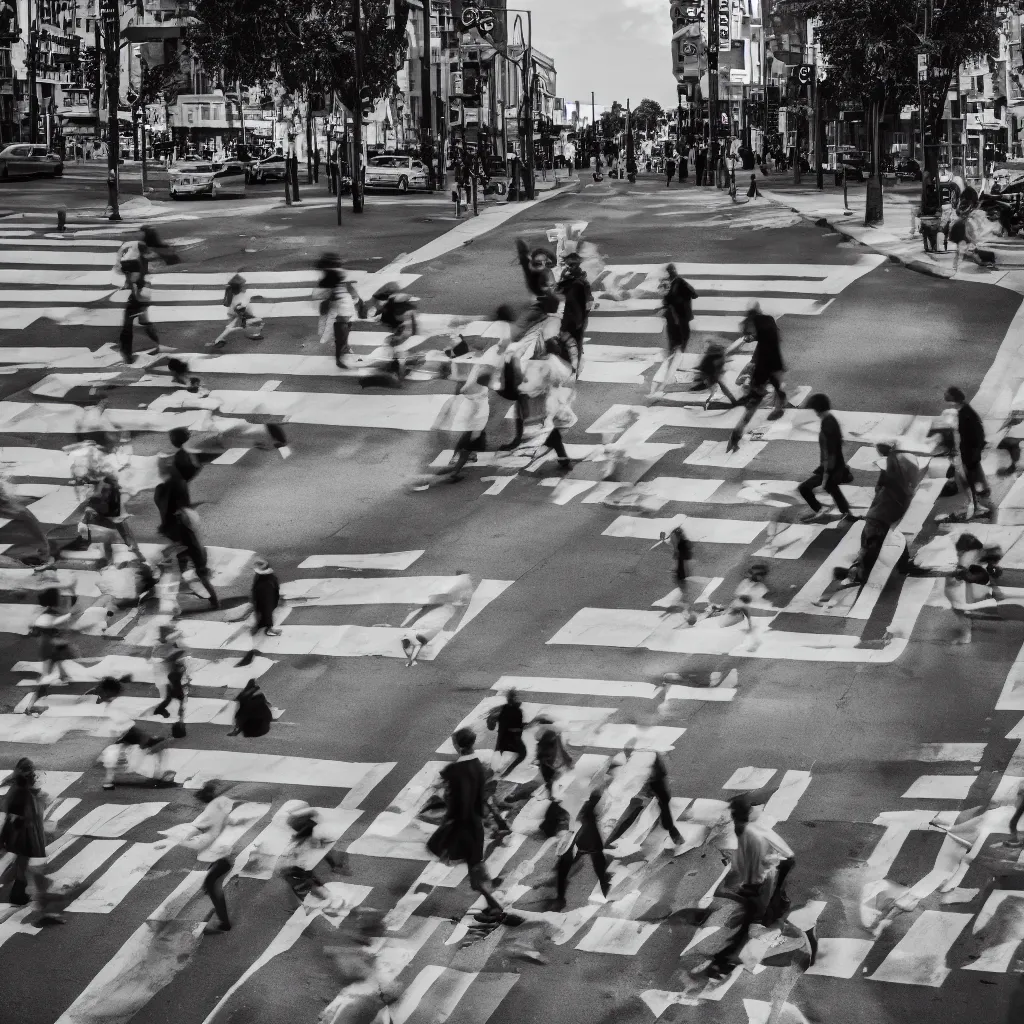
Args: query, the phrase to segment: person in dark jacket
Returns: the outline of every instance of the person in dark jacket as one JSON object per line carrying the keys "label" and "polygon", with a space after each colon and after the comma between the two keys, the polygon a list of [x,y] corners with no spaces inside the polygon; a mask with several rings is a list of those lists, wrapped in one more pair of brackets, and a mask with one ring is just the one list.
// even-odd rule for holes
{"label": "person in dark jacket", "polygon": [[762,312],[758,303],[754,303],[748,311],[744,324],[744,335],[754,339],[755,346],[751,361],[750,382],[744,399],[745,409],[740,421],[734,429],[727,444],[727,453],[737,451],[744,431],[767,394],[769,385],[775,390],[774,406],[767,418],[772,421],[781,418],[786,404],[786,393],[782,385],[782,377],[785,367],[781,354],[780,337],[777,324],[773,317]]}
{"label": "person in dark jacket", "polygon": [[559,857],[556,867],[556,882],[557,888],[556,905],[559,910],[564,908],[566,891],[571,870],[583,855],[589,856],[599,882],[603,896],[607,898],[611,885],[598,818],[598,808],[602,795],[601,788],[594,788],[577,815],[579,826],[568,849]]}
{"label": "person in dark jacket", "polygon": [[184,575],[191,560],[197,576],[205,588],[212,608],[220,608],[219,599],[212,585],[207,553],[199,534],[199,520],[192,507],[188,486],[174,467],[172,459],[162,458],[160,462],[161,481],[154,490],[154,499],[160,518],[159,532],[164,535],[173,547],[180,571]]}
{"label": "person in dark jacket", "polygon": [[631,827],[643,811],[649,797],[655,797],[659,810],[659,824],[668,834],[673,845],[677,847],[683,842],[683,838],[675,824],[672,814],[670,802],[671,798],[668,786],[668,771],[660,755],[654,752],[643,752],[640,756],[636,754],[636,740],[629,740],[624,748],[623,755],[626,761],[635,756],[647,757],[651,759],[645,790],[631,801],[628,809],[607,840],[606,846],[611,846]]}
{"label": "person in dark jacket", "polygon": [[542,322],[548,315],[557,313],[559,301],[555,291],[556,283],[552,268],[557,262],[555,255],[548,250],[540,248],[531,251],[523,238],[516,241],[519,263],[522,268],[526,285],[534,299],[531,305],[516,322],[512,337],[513,342],[517,341],[533,327]]}
{"label": "person in dark jacket", "polygon": [[994,507],[989,499],[990,489],[982,467],[982,457],[986,443],[984,427],[980,417],[966,399],[964,392],[958,387],[952,386],[946,389],[944,400],[957,412],[956,448],[959,459],[957,476],[962,488],[968,495],[967,506],[963,512],[950,517],[955,521],[966,521],[973,518],[988,517],[994,514]]}
{"label": "person in dark jacket", "polygon": [[0,848],[14,857],[14,880],[8,902],[16,906],[26,906],[30,901],[28,890],[30,861],[45,858],[46,854],[43,820],[45,812],[45,798],[38,788],[35,767],[29,758],[20,758],[11,774],[9,788],[3,800],[4,819],[0,831]]}
{"label": "person in dark jacket", "polygon": [[[848,585],[860,585],[866,582],[880,554],[888,532],[900,522],[908,510],[921,475],[921,468],[915,456],[899,450],[895,442],[876,443],[876,451],[886,458],[886,465],[879,475],[873,501],[866,514],[857,558],[849,569],[837,568],[835,574],[837,580],[846,581]],[[909,567],[909,555],[905,552],[902,561],[903,567]]]}
{"label": "person in dark jacket", "polygon": [[254,737],[264,735],[268,732],[273,718],[272,710],[264,694],[254,679],[249,679],[244,687],[235,698],[236,706],[234,717],[234,727],[227,735],[232,736],[241,734],[247,737]]}
{"label": "person in dark jacket", "polygon": [[842,432],[838,421],[831,411],[830,401],[825,394],[814,394],[808,399],[807,406],[817,414],[820,420],[819,437],[820,460],[817,468],[812,475],[799,486],[799,493],[812,510],[801,518],[807,523],[822,517],[823,509],[813,492],[815,488],[821,487],[832,497],[836,508],[845,518],[852,518],[849,505],[840,488],[840,484],[849,482],[852,476],[845,462]]}
{"label": "person in dark jacket", "polygon": [[251,632],[254,636],[262,630],[269,636],[281,636],[281,630],[274,627],[273,615],[280,603],[280,584],[275,572],[265,559],[257,559],[254,565],[254,576],[251,593],[255,619]]}
{"label": "person in dark jacket", "polygon": [[559,341],[564,349],[563,355],[578,375],[581,366],[585,331],[593,303],[593,294],[587,274],[582,268],[582,261],[578,252],[569,252],[564,257],[565,269],[556,286],[556,290],[564,299]]}
{"label": "person in dark jacket", "polygon": [[169,439],[175,450],[172,462],[174,468],[186,486],[194,479],[201,469],[201,464],[195,454],[184,447],[192,435],[187,427],[177,427],[169,431]]}
{"label": "person in dark jacket", "polygon": [[505,703],[494,709],[488,721],[489,726],[497,730],[495,750],[498,755],[508,752],[515,754],[513,761],[501,772],[501,776],[507,776],[527,757],[527,749],[523,740],[525,724],[521,701],[515,689],[510,689],[507,694]]}
{"label": "person in dark jacket", "polygon": [[[688,282],[680,276],[674,264],[666,266],[666,279],[661,283],[664,291],[662,309],[665,319],[668,354],[660,369],[655,373],[648,399],[653,400],[662,397],[670,384],[674,382],[676,373],[681,363],[690,338],[690,323],[693,318],[692,302],[699,295]],[[659,375],[661,379],[660,387],[658,381]]]}
{"label": "person in dark jacket", "polygon": [[493,885],[484,864],[484,828],[486,779],[484,769],[474,751],[477,734],[470,728],[461,728],[454,733],[452,739],[459,756],[457,760],[447,765],[440,773],[446,788],[446,817],[427,843],[429,851],[443,860],[467,863],[471,887],[482,896],[487,905],[486,917],[500,918],[504,910],[494,895]]}

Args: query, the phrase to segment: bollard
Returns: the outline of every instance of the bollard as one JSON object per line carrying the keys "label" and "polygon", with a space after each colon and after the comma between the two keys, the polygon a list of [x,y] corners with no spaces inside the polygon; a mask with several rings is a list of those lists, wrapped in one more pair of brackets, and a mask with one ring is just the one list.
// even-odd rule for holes
{"label": "bollard", "polygon": [[64,232],[66,226],[67,210],[65,205],[62,204],[57,207],[57,228],[58,232]]}

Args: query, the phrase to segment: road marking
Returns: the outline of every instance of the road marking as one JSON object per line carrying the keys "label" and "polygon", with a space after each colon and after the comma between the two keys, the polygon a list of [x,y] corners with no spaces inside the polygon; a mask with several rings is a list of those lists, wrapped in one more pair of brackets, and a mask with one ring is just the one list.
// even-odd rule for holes
{"label": "road marking", "polygon": [[92,809],[84,817],[73,823],[66,830],[68,834],[101,838],[120,838],[133,828],[154,816],[169,805],[165,802],[145,802],[137,804],[103,804]]}
{"label": "road marking", "polygon": [[299,564],[298,569],[346,568],[354,569],[402,571],[408,568],[424,554],[424,550],[373,554],[334,554],[309,556]]}
{"label": "road marking", "polygon": [[952,800],[963,800],[967,799],[970,789],[977,780],[977,776],[929,775],[923,775],[916,780],[902,796],[907,799]]}
{"label": "road marking", "polygon": [[50,878],[53,890],[59,893],[70,891],[83,883],[126,843],[120,839],[98,839],[92,841],[59,868],[51,873]]}
{"label": "road marking", "polygon": [[492,690],[505,691],[514,688],[519,692],[544,693],[601,697],[613,697],[651,699],[659,694],[661,688],[651,683],[612,680],[578,679],[559,677],[502,676],[492,686]]}
{"label": "road marking", "polygon": [[955,762],[966,761],[978,764],[983,758],[987,744],[983,742],[955,742],[953,743],[924,743],[918,744],[898,754],[894,759],[902,761],[947,762]]}
{"label": "road marking", "polygon": [[973,915],[925,910],[870,977],[870,980],[900,984],[940,987],[951,972],[945,965],[949,951]]}
{"label": "road marking", "polygon": [[597,919],[586,936],[576,945],[575,949],[591,952],[629,956],[635,956],[644,944],[658,928],[658,924],[604,917]]}
{"label": "road marking", "polygon": [[842,938],[818,938],[818,951],[815,963],[806,969],[806,974],[845,979],[851,979],[858,974],[860,966],[874,945],[873,939]]}
{"label": "road marking", "polygon": [[994,973],[1007,973],[1024,938],[1024,892],[1003,890],[995,890],[989,896],[975,921],[973,928],[973,935],[983,935],[987,942],[978,958],[972,963],[965,965],[964,970]]}
{"label": "road marking", "polygon": [[74,900],[65,908],[68,913],[108,914],[117,908],[148,872],[175,845],[171,842],[163,841],[155,843],[135,843],[120,857],[80,896]]}
{"label": "road marking", "polygon": [[667,519],[640,518],[629,516],[620,516],[602,532],[602,536],[620,538],[658,540],[662,534],[669,534],[677,526],[681,527],[689,540],[696,542],[724,544],[749,544],[759,536],[765,527],[765,523],[756,521],[700,518],[681,514]]}

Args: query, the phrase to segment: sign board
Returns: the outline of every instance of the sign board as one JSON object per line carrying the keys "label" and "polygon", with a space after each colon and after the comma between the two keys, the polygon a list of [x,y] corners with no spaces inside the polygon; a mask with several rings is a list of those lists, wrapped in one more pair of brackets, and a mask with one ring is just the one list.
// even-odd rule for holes
{"label": "sign board", "polygon": [[459,96],[463,94],[463,89],[464,77],[461,71],[451,72],[450,76],[449,95],[454,96]]}
{"label": "sign board", "polygon": [[696,57],[698,53],[698,48],[696,43],[692,42],[685,42],[680,47],[682,55],[685,57]]}
{"label": "sign board", "polygon": [[507,121],[505,130],[506,140],[510,143],[519,141],[519,129],[518,122],[514,120]]}
{"label": "sign board", "polygon": [[731,48],[731,13],[727,4],[719,8],[718,23],[718,32],[719,48],[727,50]]}
{"label": "sign board", "polygon": [[928,55],[925,53],[917,53],[917,65],[919,82],[927,79],[928,75]]}
{"label": "sign board", "polygon": [[801,86],[809,84],[811,82],[813,75],[813,66],[811,65],[801,64],[797,70],[797,79]]}
{"label": "sign board", "polygon": [[468,126],[480,124],[480,108],[476,107],[465,107],[463,113],[463,123]]}

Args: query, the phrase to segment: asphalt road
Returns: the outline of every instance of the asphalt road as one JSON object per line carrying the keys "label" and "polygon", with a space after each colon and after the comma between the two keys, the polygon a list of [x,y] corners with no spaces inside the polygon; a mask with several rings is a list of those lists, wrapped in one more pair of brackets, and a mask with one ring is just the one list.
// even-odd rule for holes
{"label": "asphalt road", "polygon": [[[316,570],[316,578],[470,576],[510,583],[432,659],[408,670],[400,658],[276,653],[260,684],[284,714],[264,739],[226,739],[227,726],[197,722],[172,747],[208,752],[216,765],[227,751],[393,767],[356,802],[361,813],[336,845],[349,855],[338,885],[370,887],[364,904],[385,911],[415,903],[407,921],[386,934],[404,994],[393,1019],[504,1024],[525,1019],[775,1021],[1016,1020],[1020,1012],[1018,872],[997,831],[958,876],[958,843],[924,827],[933,813],[987,806],[1011,766],[1013,714],[993,710],[1022,640],[1014,622],[978,622],[972,647],[950,647],[954,624],[949,608],[918,604],[906,649],[880,642],[909,589],[894,573],[864,618],[783,612],[772,624],[813,655],[759,655],[739,636],[718,653],[694,653],[685,626],[657,633],[642,616],[673,587],[670,560],[646,514],[571,495],[552,465],[469,468],[462,483],[408,492],[432,438],[400,418],[394,428],[319,423],[299,405],[287,427],[292,457],[252,450],[233,463],[207,466],[194,484],[207,544],[265,555],[286,584],[312,577],[300,564],[312,555],[423,551],[405,571]],[[590,866],[573,880],[558,942],[506,927],[466,946],[446,941],[474,898],[467,885],[432,876],[410,902],[427,861],[394,838],[411,821],[377,818],[400,797],[457,724],[506,676],[543,680],[527,700],[572,708],[568,718],[604,720],[613,738],[581,740],[576,752],[610,756],[635,724],[662,727],[673,796],[700,801],[703,814],[745,767],[787,788],[776,830],[797,854],[789,889],[793,908],[814,907],[826,954],[812,973],[774,958],[692,1005],[673,1005],[681,954],[696,934],[691,911],[714,886],[722,864],[709,846],[658,860],[658,834],[617,881],[610,905],[589,904]],[[583,236],[613,268],[686,264],[698,293],[768,302],[793,298],[777,282],[846,281],[780,318],[789,389],[823,391],[846,413],[935,416],[948,383],[974,394],[990,368],[1020,301],[1011,291],[933,280],[884,262],[778,209],[730,205],[721,195],[642,180],[634,189],[609,182],[539,204],[455,250],[407,268],[423,312],[487,316],[500,301],[526,302],[513,238],[543,245],[556,223],[587,223]],[[68,912],[68,924],[26,935],[15,909],[0,906],[7,1003],[21,1022],[202,1022],[277,936],[282,947],[222,1005],[217,1021],[355,1020],[366,1007],[321,1016],[345,985],[344,926],[301,909],[283,880],[245,877],[227,887],[234,927],[228,935],[200,935],[208,907],[201,895],[148,921],[196,864],[185,849],[171,849],[103,912]],[[813,441],[769,436],[745,466],[689,462],[706,442],[722,442],[737,413],[721,410],[693,423],[653,421],[645,442],[666,447],[643,478],[683,482],[654,517],[690,516],[713,539],[696,541],[692,574],[719,582],[713,600],[726,600],[769,536],[757,527],[779,512],[787,524],[803,509],[793,494],[735,497],[741,481],[801,481],[818,462]],[[337,248],[351,269],[372,272],[451,228],[449,205],[383,205],[337,230],[326,207],[176,221],[164,233],[185,239],[183,273],[303,271],[323,248]],[[107,853],[112,863],[198,812],[192,791],[127,785],[103,794],[94,761],[105,741],[73,730],[56,742],[0,741],[0,769],[27,755],[47,770],[81,773],[61,795],[82,801],[67,810],[57,834],[99,805],[167,802]],[[355,380],[326,373],[269,374],[243,363],[229,372],[203,372],[204,383],[220,392],[254,392],[274,377],[273,395],[362,396]],[[416,600],[294,606],[285,622],[290,643],[303,627],[399,625]],[[808,588],[849,527],[837,525],[814,536],[800,557],[767,557],[771,600],[783,607]],[[303,782],[238,781],[231,795],[269,806],[235,851],[261,831],[287,798],[335,808],[343,797],[305,762]],[[654,357],[643,364],[644,383],[581,382],[569,444],[594,445],[591,427],[614,404],[642,408]],[[594,368],[608,345],[639,349],[661,345],[653,310],[601,310],[588,331]],[[265,341],[232,340],[231,355],[321,356],[311,316],[268,317]],[[90,347],[110,343],[117,328],[37,320],[29,329],[4,331],[6,346]],[[5,634],[1,699],[9,712],[25,694],[13,664],[36,657],[36,640]],[[219,327],[199,317],[159,326],[164,344],[197,353]],[[518,907],[544,911],[552,895],[550,851],[525,875]],[[737,691],[729,700],[695,690],[655,711],[666,672],[699,689],[717,672]],[[1,378],[3,402],[48,403],[29,390],[46,371],[23,368]],[[148,653],[123,639],[83,635],[74,641],[83,659]],[[58,448],[69,436],[3,427],[4,445]],[[542,848],[538,833],[525,825],[502,873],[507,877]],[[130,502],[138,537],[157,541],[151,491]],[[169,390],[113,391],[113,410],[138,409]],[[221,589],[236,618],[249,588],[248,567]],[[452,393],[451,382],[411,382],[395,401]],[[494,398],[489,448],[511,436],[505,403]],[[585,610],[613,609],[585,637],[564,631]],[[225,617],[186,597],[185,622],[217,626]],[[914,811],[925,820],[896,837],[880,815]],[[10,566],[26,549],[15,525],[0,527]],[[868,925],[900,895],[907,907],[876,933]],[[102,882],[100,860],[70,890],[75,897]],[[167,448],[159,434],[135,438],[136,455]],[[196,655],[230,666],[238,654],[197,648]],[[622,516],[632,517],[633,536],[603,535]],[[565,483],[597,479],[594,464],[581,463]],[[79,838],[65,858],[104,841],[96,831]],[[697,330],[690,351],[698,350],[721,329]],[[202,698],[229,698],[236,691],[196,686]],[[872,488],[875,473],[862,464],[854,486]],[[89,402],[87,381],[59,401]],[[603,693],[593,680],[638,683]],[[982,908],[1008,890],[991,923]],[[31,600],[7,582],[9,606]],[[131,695],[152,696],[152,685],[134,683]],[[516,476],[497,494],[490,478]],[[847,427],[848,456],[860,448]],[[929,516],[921,540],[938,533]]]}

